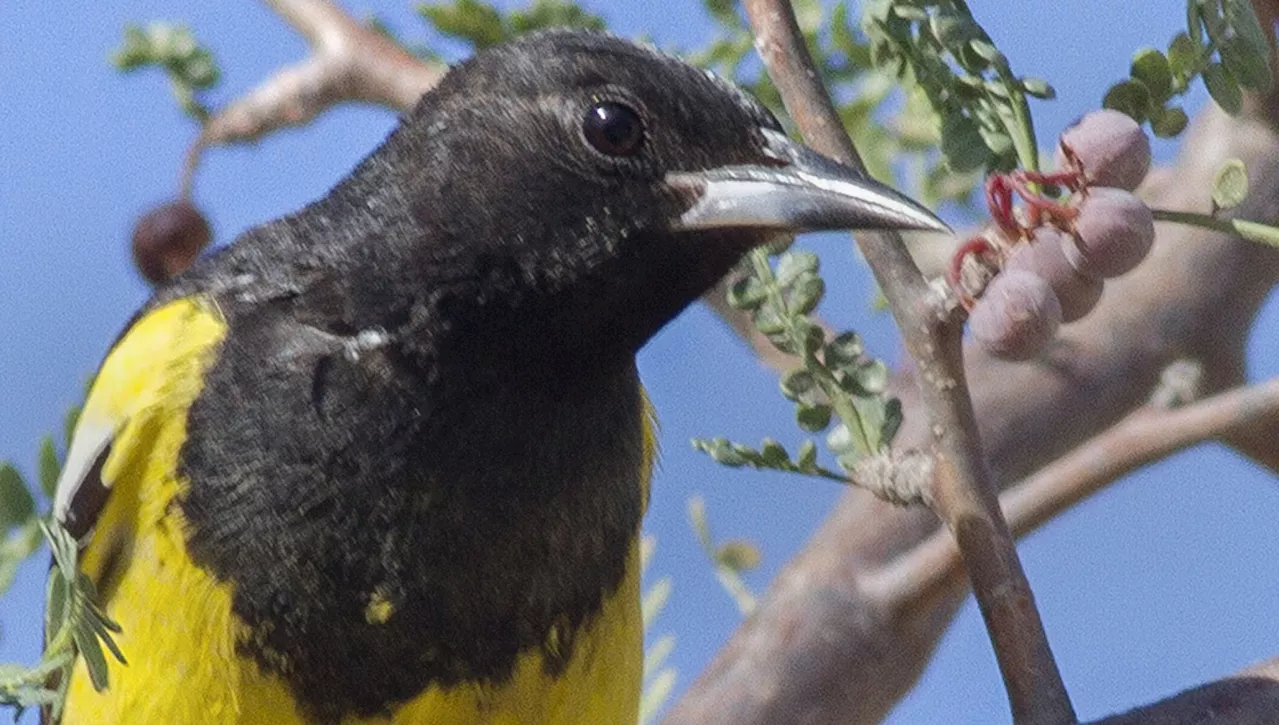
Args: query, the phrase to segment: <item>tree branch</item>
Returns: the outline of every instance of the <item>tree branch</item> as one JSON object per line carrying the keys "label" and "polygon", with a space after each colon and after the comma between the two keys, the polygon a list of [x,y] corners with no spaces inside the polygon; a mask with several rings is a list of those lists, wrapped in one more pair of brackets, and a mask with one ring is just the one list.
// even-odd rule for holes
{"label": "tree branch", "polygon": [[[1151,406],[1137,411],[1001,495],[1001,504],[1012,531],[1020,538],[1127,473],[1193,445],[1220,437],[1226,431],[1274,422],[1280,403],[1280,384],[1274,379],[1245,388],[1238,388],[1180,408],[1167,409]],[[938,602],[960,588],[963,572],[959,555],[949,537],[940,531],[891,565],[866,577],[864,585],[870,596],[889,602],[911,602],[913,607]]]}
{"label": "tree branch", "polygon": [[[952,533],[964,560],[1000,666],[1016,725],[1075,722],[1075,717],[1009,531],[1000,512],[994,484],[984,462],[976,422],[965,382],[961,343],[963,320],[924,278],[896,233],[858,234],[858,246],[876,276],[917,369],[923,412],[932,422],[933,435],[925,449],[933,455],[934,467],[930,505]],[[746,10],[756,36],[756,46],[793,119],[815,149],[866,172],[813,65],[790,4],[785,0],[746,0]]]}
{"label": "tree branch", "polygon": [[330,0],[266,0],[267,4],[307,40],[312,53],[301,62],[278,70],[247,94],[218,109],[205,124],[187,156],[182,183],[183,196],[189,195],[191,179],[203,149],[210,146],[251,141],[280,128],[306,124],[320,113],[343,101],[361,101],[406,111],[443,76],[445,69],[428,63],[410,53],[385,36],[355,21]]}

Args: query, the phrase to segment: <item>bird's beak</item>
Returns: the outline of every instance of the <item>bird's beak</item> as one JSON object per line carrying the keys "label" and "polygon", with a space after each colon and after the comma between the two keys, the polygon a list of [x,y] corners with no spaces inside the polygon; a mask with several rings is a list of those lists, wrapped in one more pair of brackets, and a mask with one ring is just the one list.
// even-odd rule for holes
{"label": "bird's beak", "polygon": [[701,171],[668,174],[667,182],[674,187],[688,189],[698,195],[693,206],[683,213],[675,225],[678,230],[750,228],[792,232],[849,229],[927,230],[950,233],[951,229],[925,207],[885,185],[789,139],[785,134],[771,129],[761,129],[766,139],[765,152],[772,163],[728,166]]}

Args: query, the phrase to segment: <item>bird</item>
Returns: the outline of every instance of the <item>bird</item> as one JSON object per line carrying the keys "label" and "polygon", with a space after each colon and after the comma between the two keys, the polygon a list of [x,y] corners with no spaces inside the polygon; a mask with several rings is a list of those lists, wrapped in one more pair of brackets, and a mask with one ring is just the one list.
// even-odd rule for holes
{"label": "bird", "polygon": [[128,665],[111,660],[106,690],[95,691],[83,661],[72,669],[60,721],[66,725],[133,723],[606,725],[637,722],[643,664],[638,541],[656,454],[655,419],[636,370],[636,353],[656,332],[727,274],[749,251],[806,230],[947,229],[946,224],[912,199],[791,139],[768,108],[733,84],[657,50],[598,32],[558,30],[535,33],[486,49],[451,69],[375,150],[324,196],[294,213],[248,230],[157,289],[111,346],[90,388],[55,494],[54,515],[80,545],[79,567],[94,585]]}

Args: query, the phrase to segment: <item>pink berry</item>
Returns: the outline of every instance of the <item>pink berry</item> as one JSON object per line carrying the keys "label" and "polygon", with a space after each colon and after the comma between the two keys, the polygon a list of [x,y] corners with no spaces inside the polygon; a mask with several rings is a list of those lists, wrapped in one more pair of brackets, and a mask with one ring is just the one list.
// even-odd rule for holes
{"label": "pink berry", "polygon": [[1079,213],[1075,221],[1075,237],[1063,240],[1063,247],[1066,257],[1073,267],[1085,275],[1108,278],[1121,276],[1136,267],[1150,251],[1155,237],[1154,223],[1150,209],[1131,193],[1116,188],[1098,187],[1089,190],[1079,205]]}
{"label": "pink berry", "polygon": [[210,241],[211,233],[208,223],[202,213],[186,200],[176,200],[161,205],[146,213],[137,223],[132,234],[132,248],[135,264],[143,277],[154,284],[162,282],[186,270]]}
{"label": "pink berry", "polygon": [[1088,113],[1061,135],[1056,160],[1059,169],[1070,169],[1068,157],[1072,153],[1083,167],[1087,185],[1113,187],[1132,191],[1141,183],[1149,170],[1151,155],[1149,138],[1133,119],[1118,111],[1103,109]]}
{"label": "pink berry", "polygon": [[1070,242],[1070,236],[1066,233],[1051,227],[1041,227],[1036,229],[1029,243],[1017,245],[1004,266],[1005,271],[1021,270],[1033,273],[1047,281],[1062,307],[1062,323],[1073,322],[1087,315],[1096,305],[1103,291],[1104,284],[1101,278],[1088,276],[1076,270],[1067,259],[1063,246]]}
{"label": "pink berry", "polygon": [[1059,301],[1047,282],[1035,274],[1022,270],[1004,271],[994,279],[974,308],[969,319],[970,330],[975,340],[995,357],[1011,360],[1026,360],[1036,357],[1053,338],[1062,320],[1062,311]]}

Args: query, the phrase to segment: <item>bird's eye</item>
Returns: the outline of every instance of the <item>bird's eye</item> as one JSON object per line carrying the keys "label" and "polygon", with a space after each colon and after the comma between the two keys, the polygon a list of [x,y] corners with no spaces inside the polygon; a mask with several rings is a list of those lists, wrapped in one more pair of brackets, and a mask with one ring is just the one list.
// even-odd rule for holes
{"label": "bird's eye", "polygon": [[644,140],[644,125],[638,113],[626,105],[610,101],[602,101],[594,104],[587,112],[583,120],[583,134],[587,142],[596,150],[605,155],[618,157],[631,155],[638,151]]}

